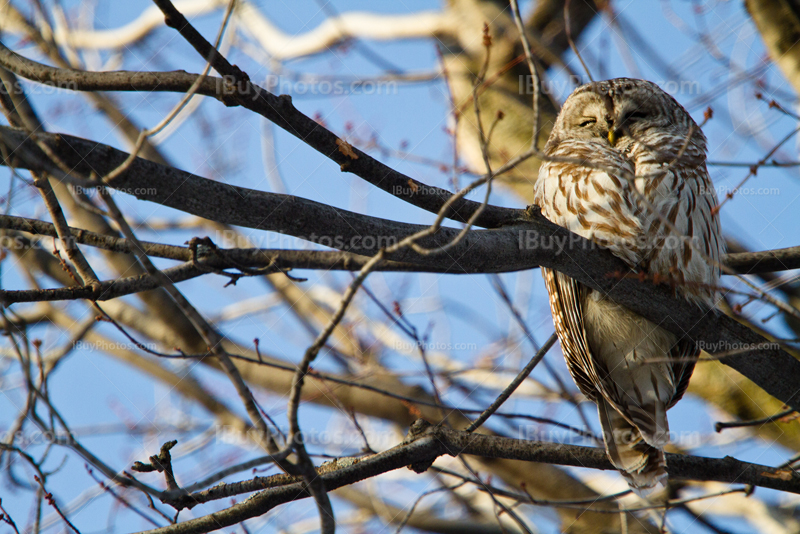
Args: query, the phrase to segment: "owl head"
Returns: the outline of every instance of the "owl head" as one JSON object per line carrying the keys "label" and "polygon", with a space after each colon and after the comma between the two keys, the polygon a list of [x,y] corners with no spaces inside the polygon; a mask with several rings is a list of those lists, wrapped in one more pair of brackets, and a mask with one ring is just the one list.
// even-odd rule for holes
{"label": "owl head", "polygon": [[568,98],[561,109],[545,149],[553,149],[564,139],[582,139],[607,143],[623,153],[636,149],[657,150],[659,146],[669,145],[667,157],[674,156],[676,141],[678,149],[691,133],[691,153],[705,153],[705,138],[700,129],[685,109],[673,98],[653,83],[646,80],[624,78],[588,83],[577,88]]}

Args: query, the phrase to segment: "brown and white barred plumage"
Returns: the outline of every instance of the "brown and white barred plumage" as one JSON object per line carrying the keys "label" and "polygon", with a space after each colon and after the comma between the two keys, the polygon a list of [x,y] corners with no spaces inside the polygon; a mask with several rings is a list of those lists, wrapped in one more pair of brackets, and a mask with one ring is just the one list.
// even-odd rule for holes
{"label": "brown and white barred plumage", "polygon": [[[562,107],[545,148],[546,155],[584,162],[546,161],[541,165],[533,199],[547,219],[607,248],[638,272],[668,276],[677,283],[681,294],[700,305],[713,308],[718,284],[721,232],[718,217],[713,210],[718,202],[706,168],[706,139],[683,106],[651,82],[622,78],[584,85],[575,90]],[[666,413],[684,394],[699,350],[690,340],[677,341],[676,336],[557,271],[542,269],[549,295],[554,324],[571,374],[582,393],[597,403],[608,456],[634,489],[649,489],[667,476],[663,446],[667,443],[669,430]],[[671,223],[677,233],[668,227],[654,210]]]}

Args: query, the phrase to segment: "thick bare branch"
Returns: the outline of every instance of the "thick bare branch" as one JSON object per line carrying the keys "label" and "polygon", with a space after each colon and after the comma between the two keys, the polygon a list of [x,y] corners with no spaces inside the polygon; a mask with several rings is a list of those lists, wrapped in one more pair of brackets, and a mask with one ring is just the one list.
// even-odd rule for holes
{"label": "thick bare branch", "polygon": [[[404,443],[386,451],[366,458],[339,459],[324,465],[319,470],[327,488],[331,490],[407,466],[418,472],[425,471],[437,457],[445,455],[456,456],[466,454],[480,457],[511,459],[607,470],[614,469],[603,449],[532,441],[464,432],[431,425],[421,420],[412,425],[412,432]],[[792,471],[739,461],[729,457],[721,459],[675,454],[667,454],[667,467],[670,477],[677,479],[714,481],[761,486],[800,494],[800,476]],[[255,491],[265,487],[269,488],[239,504],[234,505],[222,511],[175,525],[147,531],[148,534],[198,534],[222,528],[265,513],[280,504],[309,496],[302,482],[282,475],[260,478],[242,485],[245,491]],[[226,495],[226,486],[220,485],[203,493],[205,501],[215,492]],[[339,468],[339,463],[347,466]]]}
{"label": "thick bare branch", "polygon": [[[315,269],[357,271],[368,261],[370,257],[339,251],[243,248],[219,249],[212,245],[203,247],[203,253],[194,252],[197,245],[189,246],[169,245],[145,241],[139,241],[146,255],[186,262],[202,260],[202,265],[212,269],[260,269],[273,268],[277,270],[298,269]],[[777,272],[800,268],[800,246],[757,252],[730,253],[723,256],[723,263],[741,274],[756,274],[768,272]],[[122,253],[132,253],[131,246],[126,239],[70,227],[71,234],[76,243]],[[33,235],[58,237],[54,224],[34,219],[5,215],[0,215],[0,229],[16,230]],[[447,270],[447,265],[405,263],[386,260],[374,268],[375,271],[406,272],[447,272],[451,274],[465,274],[457,271]],[[4,244],[6,248],[13,248],[22,236],[8,235]],[[488,270],[483,272],[506,272],[504,265],[496,265],[494,270]],[[199,275],[192,271],[183,280]],[[112,298],[105,293],[101,299]],[[209,271],[200,269],[204,273]]]}
{"label": "thick bare branch", "polygon": [[744,4],[759,32],[770,55],[796,91],[800,92],[800,45],[797,37],[800,32],[800,6],[796,1],[774,0],[745,0]]}
{"label": "thick bare branch", "polygon": [[[676,299],[670,289],[627,276],[628,269],[622,261],[583,238],[551,223],[529,209],[525,222],[499,229],[474,231],[442,257],[422,256],[407,248],[387,256],[394,261],[443,265],[455,272],[491,272],[490,265],[502,264],[511,271],[543,266],[556,269],[597,290],[677,335],[689,337],[716,352],[739,350],[722,361],[739,371],[775,397],[794,407],[800,406],[800,393],[792,385],[800,382],[800,363],[773,343],[730,318],[701,309],[686,301]],[[219,222],[284,233],[318,243],[332,244],[348,251],[373,256],[389,238],[393,244],[427,227],[366,216],[297,197],[260,192],[217,182],[155,164],[139,158],[109,186],[116,189],[134,192],[138,198],[155,202]],[[82,174],[116,168],[128,155],[110,147],[68,136],[39,136],[53,142],[53,148],[62,160]],[[11,155],[21,143],[35,151],[37,146],[22,131],[8,128],[0,130]],[[425,248],[438,248],[452,241],[460,231],[443,227],[434,235],[417,242]],[[43,154],[37,161],[13,159],[9,163],[19,167],[36,167],[46,161]]]}
{"label": "thick bare branch", "polygon": [[[449,191],[423,184],[387,166],[356,148],[352,148],[354,158],[341,149],[341,140],[333,133],[294,107],[289,96],[276,96],[248,81],[245,73],[225,78],[207,77],[196,90],[197,94],[216,97],[228,105],[240,105],[263,116],[338,164],[343,172],[350,172],[396,197],[435,214],[452,195]],[[42,83],[76,91],[138,91],[187,92],[199,76],[180,71],[166,73],[140,73],[123,71],[100,73],[50,67],[27,59],[11,51],[0,43],[0,64],[22,77]],[[490,229],[506,223],[513,217],[513,210],[494,207],[484,211],[473,224]],[[480,203],[462,198],[452,204],[445,217],[461,222],[467,222],[475,211],[480,207]]]}
{"label": "thick bare branch", "polygon": [[[243,27],[274,60],[285,60],[327,51],[331,47],[353,38],[388,40],[431,37],[450,30],[449,20],[443,12],[426,11],[405,15],[386,15],[378,13],[352,12],[329,18],[312,30],[299,35],[289,35],[282,31],[249,2],[240,1],[234,14],[237,25]],[[68,30],[57,26],[53,36],[57,44],[78,49],[109,50],[132,46],[155,30],[164,26],[163,15],[154,5],[141,12],[135,19],[120,27],[96,30],[77,28]],[[227,0],[184,0],[175,2],[176,7],[187,16],[202,16],[224,7]],[[25,33],[12,17],[0,21],[0,27],[8,33]]]}

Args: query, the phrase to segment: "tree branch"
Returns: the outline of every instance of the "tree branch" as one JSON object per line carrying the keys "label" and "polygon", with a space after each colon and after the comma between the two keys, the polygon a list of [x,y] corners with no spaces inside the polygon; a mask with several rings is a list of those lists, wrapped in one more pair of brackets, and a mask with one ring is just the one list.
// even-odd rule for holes
{"label": "tree branch", "polygon": [[[350,172],[394,196],[432,213],[436,213],[452,195],[449,191],[424,184],[389,167],[356,148],[351,148],[356,157],[352,158],[340,149],[339,138],[316,121],[297,110],[288,95],[276,96],[253,84],[241,73],[246,81],[242,82],[235,76],[220,78],[207,76],[196,90],[197,94],[215,97],[227,105],[240,105],[263,116],[338,164],[343,172]],[[152,91],[185,93],[199,76],[180,71],[162,73],[117,71],[100,73],[50,67],[25,58],[8,49],[0,43],[0,65],[25,78],[44,84],[75,91]],[[487,228],[498,227],[519,215],[514,209],[492,207],[483,211],[474,225]],[[482,203],[461,198],[453,204],[445,217],[466,223]]]}
{"label": "tree branch", "polygon": [[[242,248],[219,248],[207,247],[201,258],[196,257],[192,246],[180,246],[144,241],[140,241],[145,253],[150,256],[187,262],[202,259],[203,266],[215,269],[260,269],[272,267],[277,271],[296,269],[356,271],[361,269],[370,257],[341,251]],[[800,268],[800,246],[756,252],[730,253],[723,256],[723,263],[741,274],[760,274],[768,272],[776,272]],[[120,253],[132,253],[130,243],[124,238],[111,236],[77,228],[68,227],[76,243]],[[59,237],[53,223],[23,217],[0,215],[0,229],[15,230],[38,236]],[[399,262],[387,260],[377,266],[372,270],[391,272],[419,272],[467,274],[461,271],[448,270],[449,263],[423,265],[411,262]],[[485,273],[513,272],[498,264],[489,266]],[[18,236],[8,235],[3,243],[5,248],[14,248]],[[97,300],[106,300],[111,297],[107,296]]]}
{"label": "tree branch", "polygon": [[744,5],[752,20],[756,26],[772,59],[778,66],[789,83],[794,87],[796,91],[800,91],[800,48],[797,37],[800,30],[800,7],[797,2],[776,0],[745,0]]}
{"label": "tree branch", "polygon": [[[606,470],[614,470],[603,449],[562,444],[524,440],[466,432],[433,425],[418,419],[404,443],[381,453],[364,458],[352,458],[335,460],[320,467],[319,471],[327,489],[331,490],[407,466],[418,472],[424,472],[439,455],[471,455],[486,458],[500,458]],[[197,534],[216,530],[265,513],[281,504],[309,497],[303,483],[284,475],[278,475],[227,485],[221,484],[191,497],[201,502],[237,493],[236,487],[245,492],[268,488],[240,503],[218,512],[170,526],[146,531],[149,534]],[[745,484],[770,488],[793,493],[800,493],[800,475],[789,469],[776,468],[739,461],[730,457],[719,459],[667,453],[667,469],[670,477],[676,479]]]}
{"label": "tree branch", "polygon": [[[770,394],[794,408],[800,408],[800,393],[794,385],[800,383],[800,363],[781,348],[735,320],[703,309],[675,296],[670,288],[626,276],[630,272],[623,262],[595,244],[548,221],[532,210],[527,210],[524,221],[499,229],[473,231],[443,256],[422,256],[406,248],[387,256],[390,260],[446,267],[446,272],[480,273],[496,271],[499,264],[506,270],[521,270],[542,266],[558,270],[605,295],[677,335],[699,342],[710,352],[737,351],[721,361],[748,377]],[[428,227],[366,216],[297,197],[261,192],[217,182],[138,158],[109,185],[117,190],[133,192],[135,196],[219,222],[282,233],[364,255],[375,255],[380,249]],[[46,140],[64,162],[80,174],[102,174],[116,167],[128,157],[125,153],[104,145],[69,136],[37,134],[40,140]],[[21,130],[0,127],[0,136],[10,155],[2,164],[35,169],[48,163],[36,144]],[[442,227],[436,234],[417,242],[424,248],[438,248],[452,241],[459,233],[458,229]],[[20,159],[14,152],[20,144],[30,149],[27,153],[40,155],[32,159]]]}
{"label": "tree branch", "polygon": [[[326,18],[322,24],[300,35],[290,35],[283,32],[249,2],[240,2],[234,14],[238,26],[243,26],[274,60],[281,61],[326,51],[353,38],[380,40],[393,40],[415,38],[428,38],[450,30],[450,19],[441,11],[422,11],[406,15],[359,12],[344,13],[339,16]],[[112,50],[133,46],[139,41],[163,26],[163,14],[154,5],[144,10],[132,21],[122,26],[106,29],[90,29],[55,27],[53,37],[58,45],[79,49],[102,50]],[[206,15],[224,6],[225,1],[203,0],[175,1],[177,8],[187,16],[201,16]],[[11,20],[0,20],[0,27],[8,33],[22,33],[21,29]]]}

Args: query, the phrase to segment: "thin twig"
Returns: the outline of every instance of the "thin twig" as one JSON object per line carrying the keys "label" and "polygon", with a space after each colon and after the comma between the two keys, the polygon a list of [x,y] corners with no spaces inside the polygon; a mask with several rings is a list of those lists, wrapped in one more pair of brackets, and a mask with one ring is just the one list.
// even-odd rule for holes
{"label": "thin twig", "polygon": [[557,339],[556,334],[552,334],[536,354],[531,359],[528,363],[485,411],[464,430],[467,432],[472,432],[480,427],[513,393],[517,388],[529,375],[535,367],[552,347]]}
{"label": "thin twig", "polygon": [[565,0],[564,8],[565,33],[570,47],[580,62],[590,81],[590,82],[594,82],[592,75],[581,54],[577,48],[572,36],[570,10],[569,11],[570,4],[570,0]]}
{"label": "thin twig", "polygon": [[789,409],[764,418],[753,420],[744,421],[718,422],[715,423],[715,431],[718,433],[727,428],[734,428],[758,426],[779,421],[797,412],[793,409]]}
{"label": "thin twig", "polygon": [[[534,88],[534,93],[532,102],[533,110],[533,128],[531,144],[532,149],[538,151],[538,142],[540,131],[540,109],[541,85],[538,71],[532,54],[531,47],[528,37],[519,9],[517,0],[511,0],[510,4],[515,22],[522,42],[529,70],[530,70]],[[566,17],[566,27],[567,35],[570,35],[569,23],[569,19]],[[565,16],[567,7],[565,5]]]}

